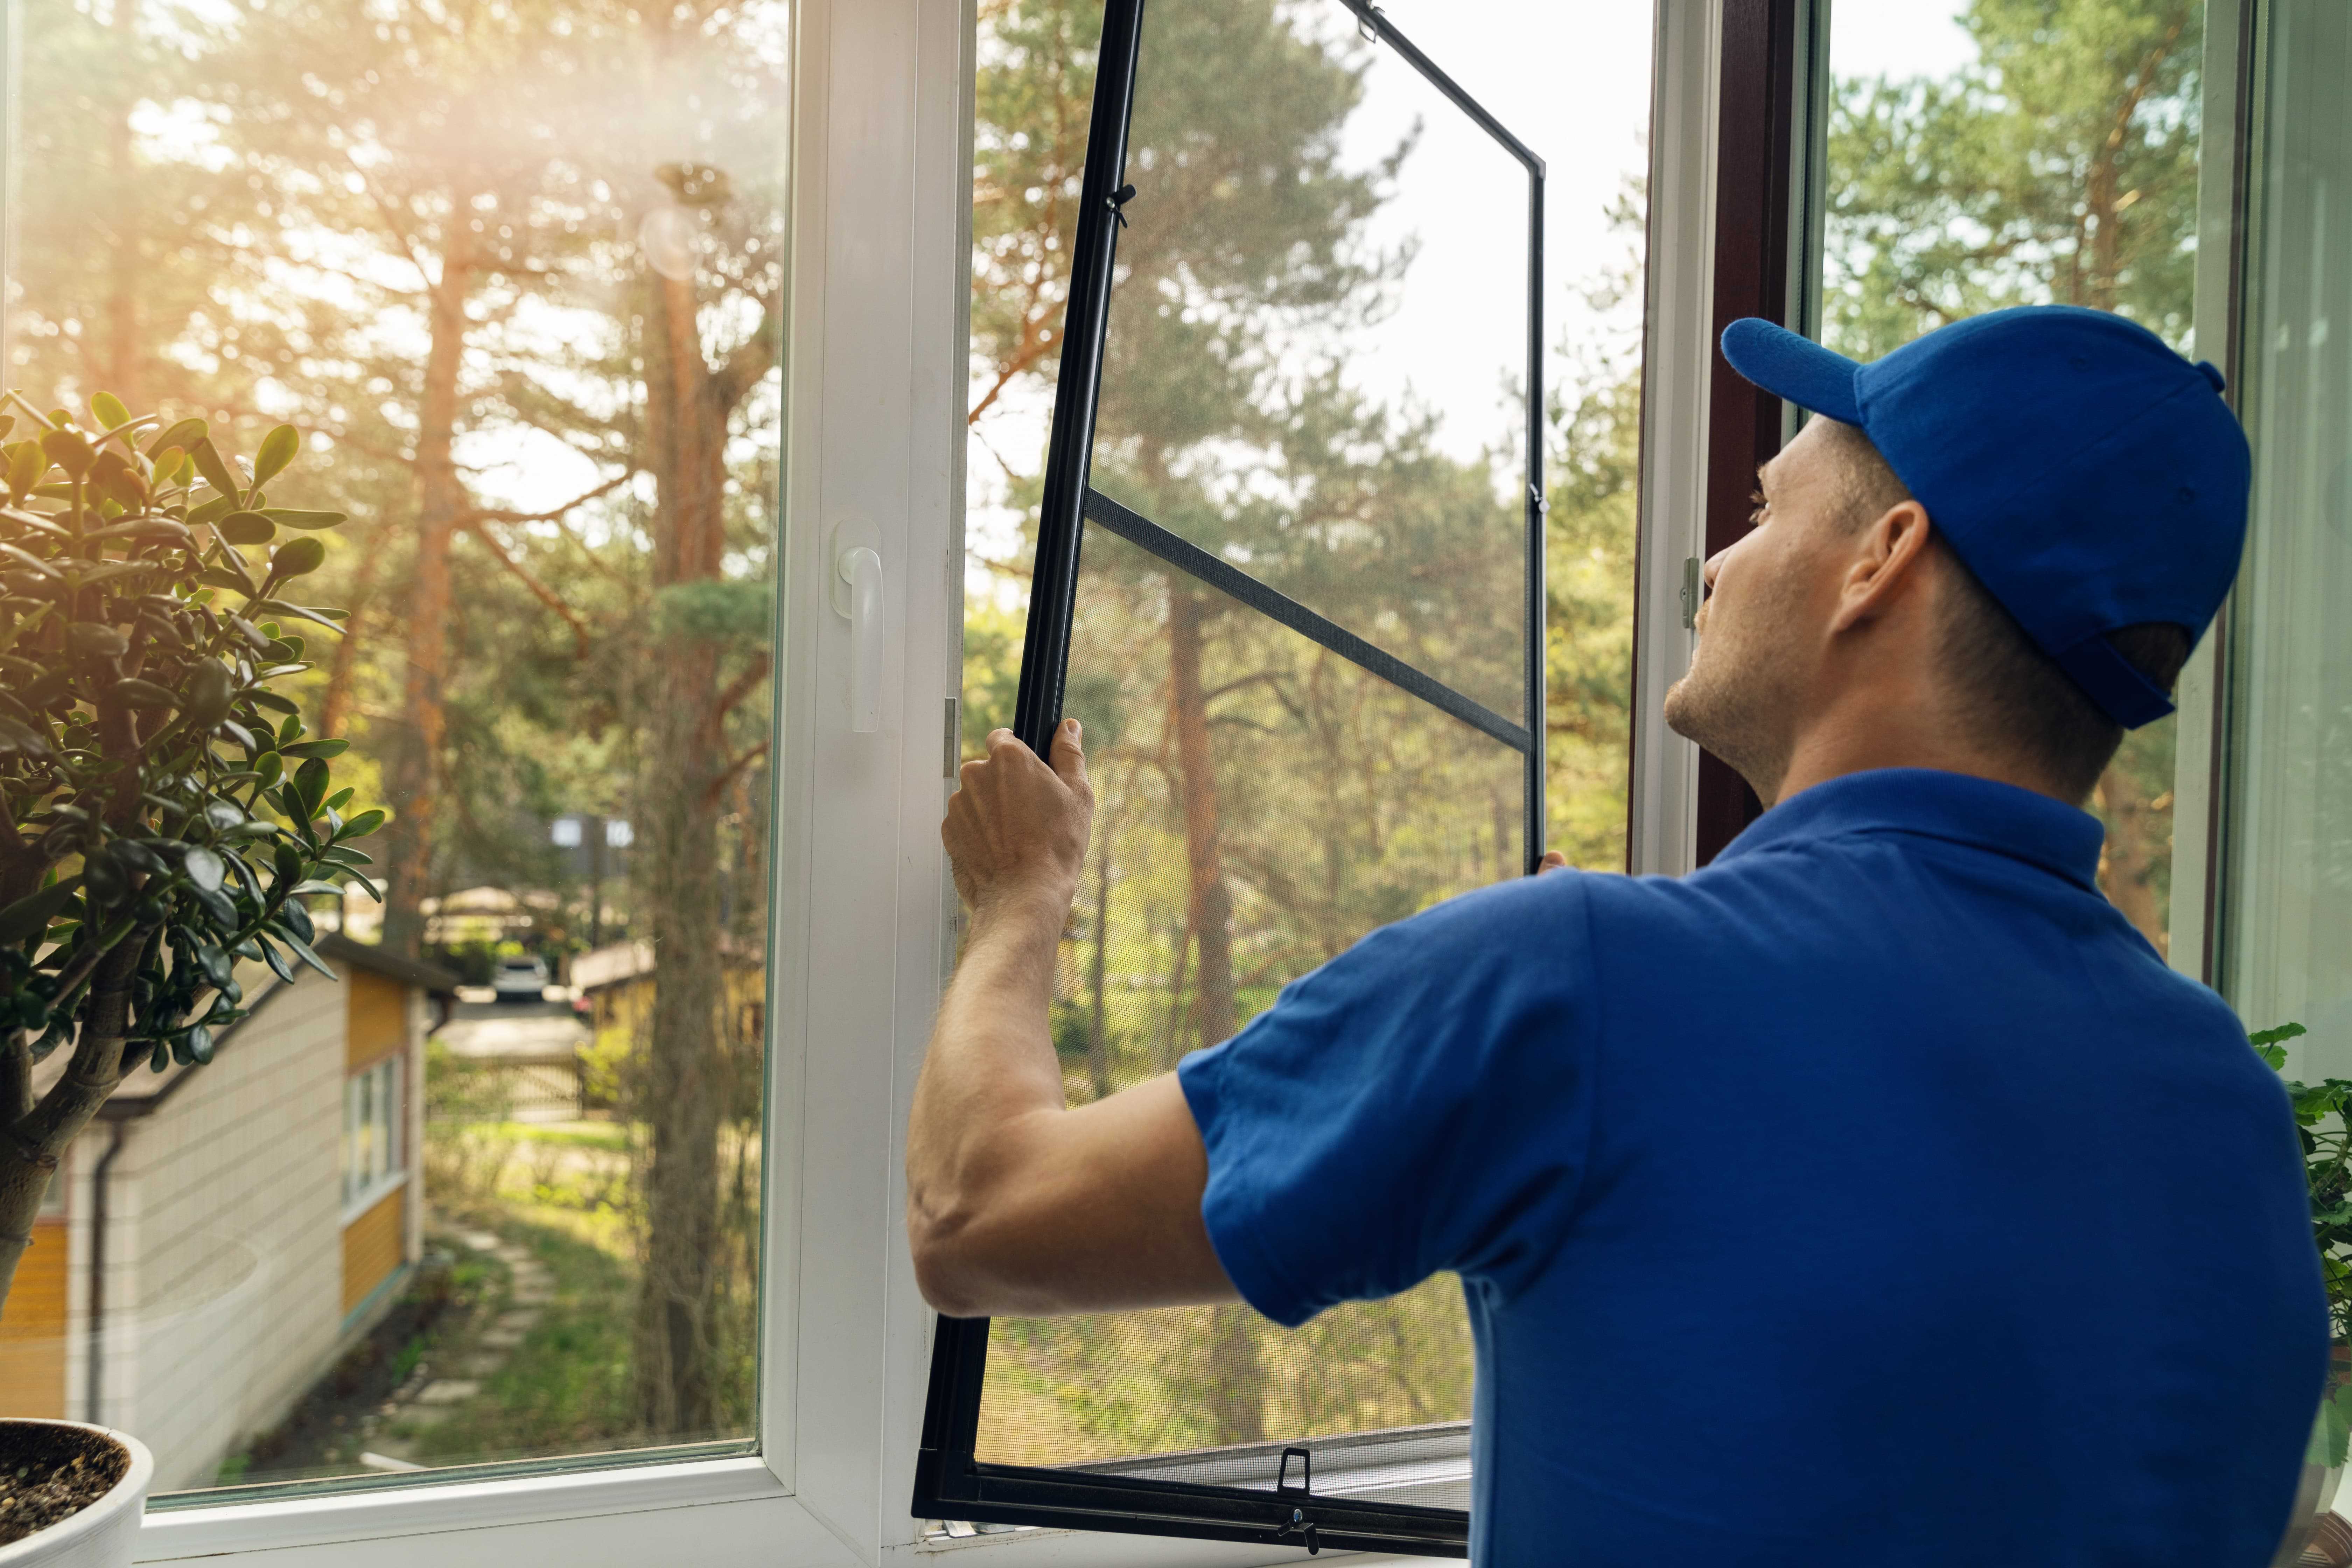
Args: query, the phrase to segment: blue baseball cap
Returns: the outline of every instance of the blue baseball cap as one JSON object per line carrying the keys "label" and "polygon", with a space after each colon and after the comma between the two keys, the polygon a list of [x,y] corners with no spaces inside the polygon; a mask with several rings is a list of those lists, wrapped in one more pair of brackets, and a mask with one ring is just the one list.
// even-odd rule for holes
{"label": "blue baseball cap", "polygon": [[1860,427],[1929,516],[1937,532],[2032,637],[2116,721],[2134,729],[2172,711],[2171,700],[2112,647],[2104,634],[2139,623],[2171,622],[2201,637],[2229,591],[2243,552],[2251,463],[2245,436],[2221,396],[2224,377],[2210,363],[2192,364],[2144,328],[2111,313],[2066,305],[2007,309],[1948,324],[1864,365],[1759,318],[1732,322],[1720,346],[1731,367],[1761,389],[1827,417]]}

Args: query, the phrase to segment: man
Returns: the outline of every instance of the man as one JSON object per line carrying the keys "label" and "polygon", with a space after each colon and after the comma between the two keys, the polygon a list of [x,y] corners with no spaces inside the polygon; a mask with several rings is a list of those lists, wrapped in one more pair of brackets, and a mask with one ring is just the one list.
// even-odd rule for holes
{"label": "man", "polygon": [[1758,321],[1725,333],[1728,362],[1759,385],[1819,415],[1762,472],[1755,529],[1710,562],[1692,668],[1667,696],[1666,721],[1737,767],[1770,809],[1707,868],[1679,880],[1560,872],[1466,895],[1378,932],[1295,985],[1233,1040],[1102,1102],[1066,1110],[1045,1009],[1092,808],[1076,726],[1065,724],[1049,769],[1003,731],[965,772],[943,831],[972,924],[912,1110],[909,1226],[924,1293],[948,1314],[1058,1312],[1243,1299],[1280,1323],[1458,1270],[1477,1338],[1472,1558],[1485,1563],[2260,1566],[2281,1542],[2324,1373],[2326,1321],[2285,1097],[2218,997],[2171,971],[2096,889],[2101,825],[2081,809],[2127,727],[2150,721],[2227,591],[2242,549],[2249,458],[2213,373],[2113,315],[2038,307],[1956,323],[1865,367]]}

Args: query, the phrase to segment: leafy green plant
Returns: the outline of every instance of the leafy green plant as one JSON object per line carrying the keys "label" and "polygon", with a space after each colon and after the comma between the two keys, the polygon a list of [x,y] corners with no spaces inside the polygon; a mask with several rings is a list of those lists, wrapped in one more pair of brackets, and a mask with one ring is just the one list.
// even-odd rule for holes
{"label": "leafy green plant", "polygon": [[[2352,1079],[2327,1079],[2314,1086],[2286,1079],[2304,1153],[2314,1228],[2326,1298],[2332,1342],[2338,1347],[2352,1344],[2352,1266],[2345,1253],[2352,1245],[2352,1123],[2347,1122],[2346,1109],[2352,1104]],[[2330,1386],[2313,1440],[2312,1459],[2332,1467],[2342,1466],[2352,1445],[2352,1386],[2333,1371]],[[2273,1069],[2283,1072],[2287,1059],[2284,1043],[2308,1033],[2301,1024],[2289,1023],[2249,1036],[2252,1047]]]}
{"label": "leafy green plant", "polygon": [[[92,423],[8,393],[0,421],[0,1225],[1,1305],[58,1159],[127,1072],[144,1060],[156,1071],[210,1061],[218,1032],[247,1013],[235,960],[259,962],[289,982],[298,963],[328,974],[303,899],[366,879],[356,841],[383,823],[380,809],[342,817],[352,791],[332,789],[329,764],[346,742],[307,738],[294,701],[275,689],[306,668],[307,634],[335,627],[343,612],[296,603],[294,584],[325,560],[320,531],[342,522],[342,513],[274,506],[264,489],[292,467],[303,444],[290,425],[271,430],[247,466],[219,448],[204,420],[135,416],[107,393],[91,399]],[[70,1062],[37,1091],[37,1068],[63,1047]]]}

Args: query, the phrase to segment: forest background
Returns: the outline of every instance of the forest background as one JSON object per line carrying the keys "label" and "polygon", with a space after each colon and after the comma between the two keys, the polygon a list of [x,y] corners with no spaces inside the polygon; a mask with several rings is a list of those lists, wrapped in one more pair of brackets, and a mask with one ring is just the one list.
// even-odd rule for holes
{"label": "forest background", "polygon": [[[761,1020],[729,987],[765,951],[770,627],[780,495],[790,15],[782,0],[687,0],[655,13],[617,0],[39,0],[25,6],[8,193],[7,381],[48,405],[106,390],[169,416],[216,410],[224,447],[289,420],[308,433],[314,503],[348,511],[320,592],[354,612],[301,694],[311,731],[351,740],[350,779],[391,813],[383,910],[352,910],[353,931],[433,957],[434,901],[477,886],[508,889],[537,911],[525,944],[555,958],[621,941],[651,944],[655,992],[615,1077],[629,1142],[624,1399],[596,1438],[618,1444],[748,1432]],[[1376,319],[1415,284],[1411,253],[1366,239],[1416,148],[1367,164],[1340,153],[1366,50],[1303,0],[1160,0],[1175,25],[1208,33],[1139,121],[1138,142],[1192,197],[1192,223],[1135,237],[1121,292],[1173,307],[1114,341],[1102,482],[1154,514],[1472,681],[1508,663],[1473,597],[1410,601],[1361,570],[1363,540],[1460,583],[1496,583],[1486,532],[1509,449],[1467,458],[1430,437],[1430,410],[1251,358],[1255,341]],[[1074,1095],[1101,1093],[1230,1032],[1287,979],[1372,925],[1513,867],[1509,771],[1246,617],[1108,545],[1096,552],[1073,700],[1092,731],[1107,808],[1054,1019]],[[1831,136],[1824,337],[1862,355],[1998,304],[2054,300],[2121,310],[2189,346],[2201,8],[2178,0],[1973,0],[1959,14],[1975,58],[1934,79],[1840,78]],[[1468,1388],[1459,1305],[1442,1287],[1284,1337],[1240,1316],[1001,1331],[990,1439],[1007,1456],[1066,1458],[1457,1417]],[[1641,189],[1613,205],[1624,264],[1551,284],[1556,340],[1547,403],[1549,837],[1580,866],[1622,868],[1640,388]],[[1050,395],[1100,13],[1077,0],[981,0],[974,191],[971,459],[976,505],[1034,507],[1034,458],[998,421]],[[2101,786],[2109,895],[2160,945],[2169,882],[2170,725],[2137,732]],[[1020,534],[989,538],[971,563],[964,714],[966,746],[1010,716],[1027,562]],[[587,872],[549,823],[626,824]],[[1241,501],[1213,477],[1244,457],[1283,482]],[[521,473],[547,504],[506,505]]]}

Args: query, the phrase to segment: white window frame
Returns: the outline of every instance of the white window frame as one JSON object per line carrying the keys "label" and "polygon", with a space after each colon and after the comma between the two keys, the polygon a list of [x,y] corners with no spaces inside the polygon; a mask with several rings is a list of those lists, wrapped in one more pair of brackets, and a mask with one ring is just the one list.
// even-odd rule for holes
{"label": "white window frame", "polygon": [[1635,874],[1682,875],[1696,865],[1699,750],[1660,721],[1665,691],[1688,670],[1696,642],[1684,608],[1685,561],[1705,558],[1716,237],[1716,168],[1722,37],[1721,7],[1715,0],[1657,0],[1654,37],[1649,218],[1646,239],[1642,453],[1638,485],[1636,639],[1628,845],[1629,869]]}

